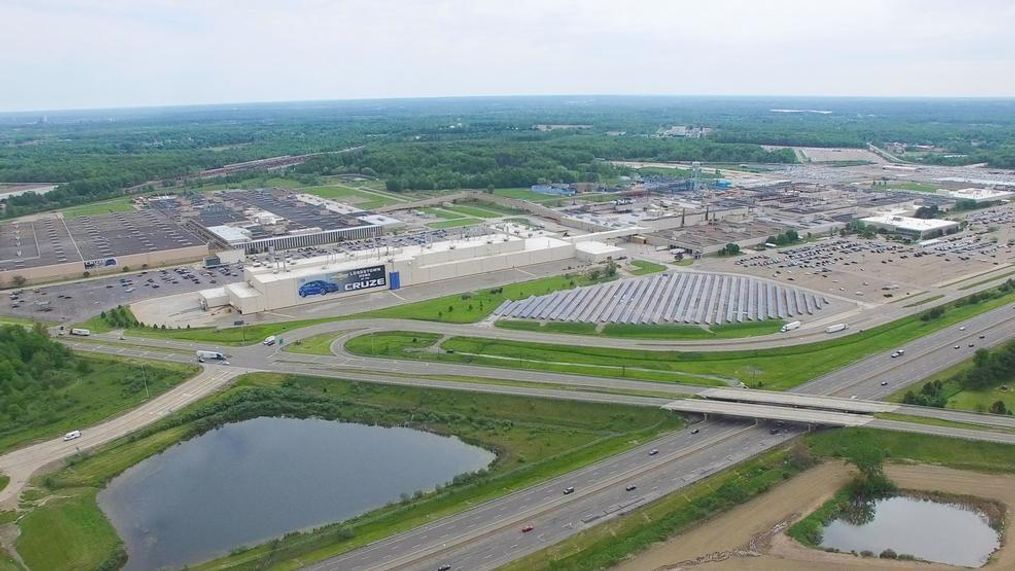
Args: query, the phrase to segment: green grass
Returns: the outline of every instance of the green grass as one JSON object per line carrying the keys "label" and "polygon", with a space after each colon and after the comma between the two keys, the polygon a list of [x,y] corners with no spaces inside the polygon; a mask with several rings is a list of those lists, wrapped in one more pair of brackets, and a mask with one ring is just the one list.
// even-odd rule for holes
{"label": "green grass", "polygon": [[0,422],[0,452],[32,442],[61,435],[71,430],[84,428],[133,408],[147,400],[142,381],[146,377],[150,395],[154,397],[170,389],[198,372],[197,366],[163,362],[152,363],[134,359],[104,357],[80,356],[89,366],[89,370],[67,387],[56,392],[52,397],[64,404],[59,410],[58,415],[38,424],[26,424],[10,421]]}
{"label": "green grass", "polygon": [[919,192],[935,193],[938,189],[937,185],[908,181],[895,181],[888,183],[888,189],[905,190]]}
{"label": "green grass", "polygon": [[536,193],[527,188],[513,188],[509,189],[494,189],[494,195],[510,198],[524,200],[531,202],[539,203],[552,200],[559,200],[561,197]]}
{"label": "green grass", "polygon": [[335,317],[287,321],[222,328],[207,327],[186,329],[175,329],[131,328],[126,331],[126,336],[149,337],[204,342],[221,345],[247,345],[257,343],[269,336],[274,335],[278,336],[288,331],[322,323],[336,321]]}
{"label": "green grass", "polygon": [[772,334],[779,331],[783,322],[778,320],[721,325],[706,328],[694,325],[668,324],[606,324],[600,332],[595,323],[549,322],[542,323],[535,320],[522,320],[499,319],[495,323],[496,327],[507,329],[548,333],[594,335],[604,337],[673,340],[694,340],[738,338]]}
{"label": "green grass", "polygon": [[31,319],[14,316],[8,316],[0,316],[0,326],[5,325],[19,325],[30,328],[40,322]]}
{"label": "green grass", "polygon": [[413,319],[454,323],[471,323],[480,321],[489,315],[505,300],[518,300],[600,282],[594,281],[582,274],[575,275],[551,276],[465,294],[447,296],[364,313],[355,316],[359,318],[392,318]]}
{"label": "green grass", "polygon": [[70,207],[60,211],[64,217],[70,219],[85,216],[98,216],[116,212],[123,212],[133,210],[131,197],[122,197],[116,199]]}
{"label": "green grass", "polygon": [[657,263],[644,260],[632,260],[629,264],[635,268],[630,270],[630,273],[634,275],[643,275],[665,271],[667,268],[663,265]]}
{"label": "green grass", "polygon": [[333,342],[340,334],[332,332],[314,335],[303,339],[293,343],[286,344],[284,350],[295,353],[325,355],[331,355],[332,353],[330,348]]}
{"label": "green grass", "polygon": [[1010,410],[1015,410],[1015,393],[1010,386],[1008,391],[1003,390],[999,387],[981,390],[963,390],[959,384],[950,380],[953,376],[961,374],[973,368],[973,360],[969,358],[924,379],[917,383],[900,390],[889,396],[888,400],[892,402],[902,402],[906,392],[912,391],[918,394],[925,384],[935,381],[942,381],[944,394],[948,396],[945,408],[978,412],[986,412],[995,401],[1002,400]]}
{"label": "green grass", "polygon": [[536,331],[546,333],[569,334],[596,335],[596,323],[550,322],[543,323],[533,320],[522,320],[500,319],[495,322],[495,326],[499,328],[524,331]]}
{"label": "green grass", "polygon": [[117,554],[122,552],[122,544],[114,529],[95,504],[95,497],[98,490],[94,488],[60,490],[60,495],[49,499],[43,506],[34,508],[19,523],[21,533],[16,542],[16,549],[30,569],[44,570],[97,569],[103,564],[117,558]]}
{"label": "green grass", "polygon": [[452,212],[442,208],[431,207],[433,208],[424,208],[423,212],[432,216],[446,220],[457,219],[462,218],[462,215],[456,212]]}
{"label": "green grass", "polygon": [[[652,439],[662,432],[681,427],[681,420],[661,410],[605,404],[348,382],[334,379],[266,373],[245,375],[229,388],[183,410],[149,428],[112,443],[37,482],[51,494],[62,495],[66,490],[91,489],[90,512],[100,513],[94,502],[94,491],[130,465],[217,424],[269,414],[303,417],[307,416],[386,425],[405,425],[444,434],[453,434],[468,442],[496,451],[498,456],[488,473],[408,503],[384,507],[345,523],[308,533],[292,534],[281,541],[246,550],[197,568],[218,569],[259,567],[269,557],[284,569],[290,569],[370,543],[387,536],[466,509],[478,503],[540,482]],[[68,538],[69,548],[77,548],[77,538]],[[350,537],[337,533],[344,528],[353,531]]]}
{"label": "green grass", "polygon": [[384,332],[368,334],[352,338],[346,344],[346,349],[355,353],[367,354],[375,356],[403,357],[417,353],[421,350],[432,347],[442,336],[438,334],[403,332]]}
{"label": "green grass", "polygon": [[814,343],[751,351],[701,352],[661,351],[603,348],[487,339],[475,337],[454,337],[442,342],[442,348],[450,352],[414,355],[410,358],[599,376],[611,376],[655,381],[700,384],[722,384],[705,376],[716,376],[726,379],[734,379],[752,386],[774,390],[788,389],[875,353],[887,350],[1015,300],[1015,292],[1001,297],[975,304],[949,308],[942,317],[926,322],[914,315],[846,336]]}
{"label": "green grass", "polygon": [[481,220],[473,218],[460,218],[458,219],[446,220],[438,222],[434,222],[426,224],[427,227],[434,229],[444,229],[462,227],[475,225],[481,223]]}
{"label": "green grass", "polygon": [[675,261],[673,265],[680,267],[688,267],[693,265],[694,259],[690,257],[686,257],[676,262]]}
{"label": "green grass", "polygon": [[485,207],[481,207],[457,203],[452,206],[445,208],[462,216],[469,216],[479,218],[496,218],[501,216],[500,213],[485,209]]}
{"label": "green grass", "polygon": [[862,428],[846,428],[819,432],[807,437],[808,445],[816,456],[828,458],[844,458],[846,451],[853,447],[879,449],[884,450],[888,462],[911,462],[945,466],[959,469],[995,473],[1015,473],[1015,446],[995,443]]}
{"label": "green grass", "polygon": [[0,491],[1,491],[8,485],[9,481],[9,477],[3,474],[0,474]]}

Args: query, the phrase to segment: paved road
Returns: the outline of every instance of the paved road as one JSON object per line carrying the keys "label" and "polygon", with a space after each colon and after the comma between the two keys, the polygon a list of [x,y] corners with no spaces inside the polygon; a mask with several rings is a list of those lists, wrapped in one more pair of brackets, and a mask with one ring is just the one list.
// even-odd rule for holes
{"label": "paved road", "polygon": [[16,505],[18,496],[31,475],[45,466],[59,461],[80,451],[89,450],[123,436],[160,419],[173,411],[202,398],[225,385],[236,376],[250,370],[246,369],[216,366],[206,366],[201,373],[171,390],[120,416],[100,424],[82,430],[83,434],[79,439],[66,442],[59,438],[43,442],[16,450],[0,457],[0,472],[10,476],[10,482],[0,493],[0,509],[13,509]]}

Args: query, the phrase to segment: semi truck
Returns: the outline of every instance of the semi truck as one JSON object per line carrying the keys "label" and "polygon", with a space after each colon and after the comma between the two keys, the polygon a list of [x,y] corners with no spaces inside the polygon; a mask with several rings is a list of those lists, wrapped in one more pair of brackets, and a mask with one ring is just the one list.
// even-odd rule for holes
{"label": "semi truck", "polygon": [[798,329],[801,325],[801,321],[792,321],[794,322],[787,323],[782,326],[780,331],[784,333]]}
{"label": "semi truck", "polygon": [[199,361],[210,360],[224,360],[227,358],[222,353],[213,351],[201,350],[197,350],[196,355]]}
{"label": "semi truck", "polygon": [[90,330],[81,328],[72,328],[70,331],[71,335],[82,336],[90,336]]}
{"label": "semi truck", "polygon": [[848,328],[847,324],[843,323],[839,323],[828,327],[825,330],[826,333],[830,334],[842,331]]}

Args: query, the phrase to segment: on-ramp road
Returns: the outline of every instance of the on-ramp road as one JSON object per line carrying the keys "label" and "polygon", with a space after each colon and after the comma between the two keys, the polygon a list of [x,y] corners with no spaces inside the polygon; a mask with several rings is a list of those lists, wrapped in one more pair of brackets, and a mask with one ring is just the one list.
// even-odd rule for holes
{"label": "on-ramp road", "polygon": [[160,419],[173,411],[204,397],[225,385],[236,376],[249,371],[245,369],[212,365],[206,367],[196,376],[124,414],[84,430],[80,438],[69,441],[57,438],[15,450],[0,457],[0,472],[10,476],[10,482],[0,493],[0,509],[11,509],[16,507],[17,498],[33,473],[47,465],[61,460],[78,452],[91,449],[123,436]]}

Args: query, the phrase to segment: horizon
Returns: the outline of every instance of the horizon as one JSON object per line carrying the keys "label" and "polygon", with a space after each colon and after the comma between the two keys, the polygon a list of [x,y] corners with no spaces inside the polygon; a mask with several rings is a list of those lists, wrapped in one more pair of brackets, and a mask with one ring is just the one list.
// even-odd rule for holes
{"label": "horizon", "polygon": [[126,111],[148,111],[207,108],[273,106],[291,106],[325,104],[388,102],[439,101],[467,100],[472,101],[504,99],[557,99],[580,98],[623,99],[648,98],[662,100],[674,100],[687,99],[730,100],[734,99],[762,101],[767,100],[840,101],[936,101],[1003,102],[1015,101],[1015,95],[999,96],[902,95],[880,96],[852,95],[789,95],[767,94],[656,94],[621,93],[584,94],[565,94],[434,95],[430,96],[317,99],[261,100],[218,102],[199,102],[175,104],[93,107],[78,107],[0,111],[0,116],[12,117],[21,115],[32,116],[40,114],[87,113]]}
{"label": "horizon", "polygon": [[819,4],[790,0],[762,5],[741,0],[723,0],[700,6],[649,0],[630,8],[602,0],[569,0],[472,3],[458,0],[406,3],[393,0],[327,2],[300,0],[284,4],[263,0],[190,5],[164,0],[135,3],[124,0],[13,0],[0,9],[0,32],[14,48],[0,53],[0,83],[14,87],[0,93],[0,113],[388,99],[622,94],[633,96],[741,97],[767,93],[782,97],[1008,98],[1015,96],[1015,40],[1005,24],[1015,19],[1015,5],[1001,0],[980,1],[973,9],[940,0],[883,2],[872,0]]}

